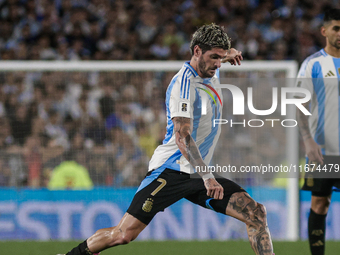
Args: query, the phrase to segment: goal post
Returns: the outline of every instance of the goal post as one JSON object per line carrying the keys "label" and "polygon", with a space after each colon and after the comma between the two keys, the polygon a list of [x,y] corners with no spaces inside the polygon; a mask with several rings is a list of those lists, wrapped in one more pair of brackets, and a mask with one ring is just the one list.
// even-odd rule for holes
{"label": "goal post", "polygon": [[[0,61],[0,75],[6,76],[10,72],[15,76],[16,72],[22,72],[24,77],[37,73],[50,72],[70,73],[74,72],[97,73],[119,73],[128,78],[123,82],[125,86],[134,79],[143,84],[142,76],[135,78],[128,77],[128,73],[141,73],[150,72],[151,79],[164,79],[164,73],[170,72],[174,74],[182,67],[184,61]],[[246,78],[250,81],[255,75],[257,80],[262,77],[273,76],[277,75],[281,78],[286,79],[287,83],[281,86],[293,86],[293,80],[297,76],[298,65],[296,61],[242,61],[241,66],[232,66],[228,64],[223,64],[219,71],[224,82],[228,82],[228,78],[233,79],[233,82],[238,81],[234,74],[241,79]],[[286,212],[285,234],[279,237],[281,239],[295,241],[299,239],[299,176],[294,176],[295,173],[290,173],[287,183],[285,196]],[[242,157],[247,153],[254,152],[252,148],[256,148],[256,144],[250,145],[246,138],[253,137],[241,130],[241,135],[221,131],[223,138],[219,149],[224,150],[225,154],[219,153],[220,160],[228,160],[222,157],[229,152],[232,145],[227,145],[229,139],[237,137],[237,151],[232,154],[229,158],[242,163]],[[299,157],[298,128],[285,128],[281,140],[285,142],[283,151],[284,156],[276,154],[275,158],[281,161],[285,161],[285,164],[298,166]],[[293,107],[289,107],[287,113],[286,119],[296,119],[296,109]],[[260,194],[261,185],[257,185],[262,181],[261,177],[256,182],[254,193]],[[255,153],[258,160],[264,157],[270,158],[270,152],[266,151],[264,156],[259,153]],[[254,137],[265,140],[265,134],[259,134],[254,131]],[[106,121],[104,125],[115,125],[115,119],[110,119],[110,121]],[[130,168],[119,178],[124,178],[124,174],[133,174]],[[161,81],[157,81],[151,89],[155,87]],[[132,109],[140,107],[133,104]],[[155,117],[151,114],[150,121]],[[91,155],[91,149],[86,150]],[[281,143],[273,146],[281,146]],[[243,177],[235,176],[239,179]],[[242,73],[248,73],[244,76]],[[133,93],[129,91],[125,93]],[[225,98],[229,98],[227,94]],[[274,132],[272,135],[278,134]],[[93,148],[89,144],[89,148]]]}

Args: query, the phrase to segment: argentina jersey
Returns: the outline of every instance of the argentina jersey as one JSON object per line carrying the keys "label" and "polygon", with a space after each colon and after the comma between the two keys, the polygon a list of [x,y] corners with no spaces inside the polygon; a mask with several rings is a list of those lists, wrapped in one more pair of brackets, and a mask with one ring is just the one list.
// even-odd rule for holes
{"label": "argentina jersey", "polygon": [[181,153],[175,141],[174,126],[171,118],[180,117],[191,118],[193,122],[192,136],[198,147],[205,163],[209,165],[221,131],[219,125],[214,125],[213,119],[220,119],[222,114],[222,94],[221,89],[214,88],[219,82],[219,70],[217,69],[214,77],[207,79],[202,79],[187,61],[181,69],[173,78],[168,87],[166,94],[166,103],[167,121],[166,134],[162,144],[157,147],[149,163],[149,171],[155,170],[162,171],[167,168],[187,173],[195,173],[194,169]]}
{"label": "argentina jersey", "polygon": [[339,98],[340,92],[339,88],[340,74],[340,58],[335,58],[329,55],[323,49],[309,57],[304,61],[299,71],[297,85],[298,86],[309,90],[312,96],[310,107],[311,116],[309,116],[309,125],[312,137],[313,137],[317,144],[319,144],[323,155],[340,155],[340,102]]}

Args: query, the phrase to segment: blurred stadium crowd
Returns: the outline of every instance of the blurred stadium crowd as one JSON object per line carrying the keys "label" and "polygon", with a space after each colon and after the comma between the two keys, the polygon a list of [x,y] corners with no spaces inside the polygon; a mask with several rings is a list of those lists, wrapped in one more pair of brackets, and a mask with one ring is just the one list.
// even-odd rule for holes
{"label": "blurred stadium crowd", "polygon": [[[0,186],[22,186],[60,188],[72,187],[79,188],[87,188],[83,186],[76,187],[72,179],[82,178],[88,171],[94,185],[119,186],[137,186],[141,178],[146,174],[148,162],[155,148],[164,139],[166,122],[166,115],[164,111],[164,95],[168,81],[174,74],[166,73],[156,79],[154,73],[142,72],[98,72],[32,72],[28,73],[20,72],[13,73],[0,73],[0,127]],[[64,186],[53,187],[54,180],[50,183],[51,174],[58,165],[60,172],[59,177],[64,179]],[[72,176],[73,169],[64,164],[64,168],[59,164],[65,161],[69,162],[73,161],[85,168],[83,172],[78,170],[80,176]]]}
{"label": "blurred stadium crowd", "polygon": [[0,25],[1,37],[0,44],[1,60],[13,59],[20,60],[138,60],[153,59],[170,60],[189,59],[190,54],[188,45],[192,34],[201,24],[213,22],[224,25],[232,41],[234,47],[242,51],[245,59],[272,59],[276,60],[293,59],[300,61],[323,45],[323,40],[319,32],[323,11],[330,6],[339,7],[338,1],[334,0],[319,1],[315,0],[215,0],[208,1],[198,0],[163,0],[159,1],[149,0],[45,0],[0,0]]}
{"label": "blurred stadium crowd", "polygon": [[[191,34],[202,24],[212,22],[225,26],[235,48],[242,51],[246,60],[279,60],[294,59],[300,62],[307,56],[318,50],[324,44],[319,32],[324,9],[330,6],[336,7],[337,1],[293,0],[280,1],[242,0],[217,0],[205,1],[195,0],[131,1],[83,0],[38,0],[2,0],[0,4],[0,46],[1,60],[190,60],[189,43]],[[53,173],[59,171],[61,177],[69,171],[65,162],[75,162],[81,175],[88,174],[92,182],[87,186],[137,186],[146,173],[148,161],[157,145],[161,143],[165,135],[166,117],[164,109],[164,97],[166,89],[174,73],[126,73],[30,72],[0,73],[0,186],[23,186],[56,188],[51,180]],[[270,136],[266,133],[256,135],[260,141],[271,138],[273,148],[284,142],[284,137],[274,133]],[[251,146],[245,143],[250,137],[229,133],[224,136],[237,140],[244,151],[249,152]],[[276,160],[281,157],[276,151],[265,145],[262,149],[266,155]],[[254,155],[248,159],[239,158],[239,165],[246,161],[261,162],[261,155]],[[230,148],[230,144],[220,144],[221,151],[231,150],[234,158],[240,157]],[[62,184],[59,188],[69,188],[75,185],[71,177]],[[224,153],[219,156],[228,161]]]}

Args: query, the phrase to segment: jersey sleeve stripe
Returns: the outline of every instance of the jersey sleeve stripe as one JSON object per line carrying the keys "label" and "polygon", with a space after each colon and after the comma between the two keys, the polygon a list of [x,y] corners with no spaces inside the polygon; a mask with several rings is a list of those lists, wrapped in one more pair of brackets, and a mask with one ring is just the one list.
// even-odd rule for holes
{"label": "jersey sleeve stripe", "polygon": [[186,98],[186,91],[188,82],[188,78],[186,76],[185,78],[185,82],[183,94],[183,98]]}
{"label": "jersey sleeve stripe", "polygon": [[[184,96],[183,96],[185,99],[189,99],[190,83],[190,79],[189,79],[192,75],[191,71],[190,73],[189,71],[186,75],[185,86],[184,92]],[[189,68],[188,70],[190,70]]]}
{"label": "jersey sleeve stripe", "polygon": [[184,87],[183,89],[184,82],[185,74],[187,70],[185,70],[182,75],[181,85],[180,98],[183,98],[183,91]]}
{"label": "jersey sleeve stripe", "polygon": [[187,73],[189,69],[186,69],[183,74],[182,77],[181,83],[180,98],[184,98],[185,93],[184,89],[185,91],[185,86],[184,88],[185,84],[186,74]]}
{"label": "jersey sleeve stripe", "polygon": [[189,98],[190,84],[190,78],[188,82],[188,87],[186,97],[188,100]]}

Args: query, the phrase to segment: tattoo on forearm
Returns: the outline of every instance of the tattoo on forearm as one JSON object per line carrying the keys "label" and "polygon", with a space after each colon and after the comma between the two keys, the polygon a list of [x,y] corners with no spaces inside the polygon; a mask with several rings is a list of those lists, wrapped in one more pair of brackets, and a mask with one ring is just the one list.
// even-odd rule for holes
{"label": "tattoo on forearm", "polygon": [[178,132],[181,137],[184,138],[184,142],[183,147],[186,147],[184,148],[180,148],[181,151],[183,155],[196,170],[197,165],[198,166],[205,166],[205,164],[200,153],[196,143],[194,139],[192,137],[190,133],[191,121],[191,119],[182,117],[176,117],[175,119],[174,117],[175,128],[175,132]]}
{"label": "tattoo on forearm", "polygon": [[188,135],[186,138],[187,154],[188,152],[189,163],[190,163],[194,166],[198,165],[202,165],[203,161],[202,157],[197,146],[195,141],[194,140],[191,135]]}
{"label": "tattoo on forearm", "polygon": [[174,118],[175,126],[175,132],[181,131],[180,130],[182,127],[182,131],[188,131],[190,130],[191,120],[189,118],[181,117],[176,117]]}

